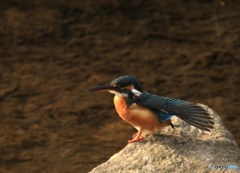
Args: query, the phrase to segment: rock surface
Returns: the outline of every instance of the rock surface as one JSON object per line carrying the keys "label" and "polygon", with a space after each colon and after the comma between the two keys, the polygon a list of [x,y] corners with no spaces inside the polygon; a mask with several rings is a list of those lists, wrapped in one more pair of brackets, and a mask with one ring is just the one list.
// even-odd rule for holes
{"label": "rock surface", "polygon": [[202,106],[207,109],[214,119],[215,124],[213,132],[205,132],[191,126],[179,119],[174,117],[173,119],[173,123],[176,127],[175,129],[169,128],[163,129],[160,135],[150,136],[141,142],[129,144],[122,150],[118,153],[114,155],[106,162],[93,169],[90,173],[115,173],[119,172],[136,173],[140,173],[179,172],[183,173],[188,172],[199,172],[197,173],[216,171],[224,171],[216,167],[217,166],[237,165],[238,169],[227,169],[223,172],[240,172],[240,150],[235,142],[231,133],[226,129],[219,116],[211,109],[203,105]]}

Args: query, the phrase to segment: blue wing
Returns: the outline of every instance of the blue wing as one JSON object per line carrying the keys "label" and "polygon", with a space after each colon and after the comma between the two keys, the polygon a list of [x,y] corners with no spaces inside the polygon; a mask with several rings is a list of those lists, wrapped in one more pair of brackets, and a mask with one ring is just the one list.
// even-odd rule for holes
{"label": "blue wing", "polygon": [[172,115],[176,115],[177,116],[188,123],[194,126],[203,130],[210,131],[209,129],[213,128],[213,121],[209,114],[201,107],[192,103],[188,102],[184,100],[176,99],[155,95],[150,94],[144,91],[141,95],[135,98],[135,103],[141,106],[149,108],[154,110],[158,110],[157,116],[158,116],[160,120],[165,121],[163,120],[168,120]]}
{"label": "blue wing", "polygon": [[169,113],[157,110],[153,110],[153,111],[157,116],[160,122],[166,121],[170,119],[173,115],[169,114]]}

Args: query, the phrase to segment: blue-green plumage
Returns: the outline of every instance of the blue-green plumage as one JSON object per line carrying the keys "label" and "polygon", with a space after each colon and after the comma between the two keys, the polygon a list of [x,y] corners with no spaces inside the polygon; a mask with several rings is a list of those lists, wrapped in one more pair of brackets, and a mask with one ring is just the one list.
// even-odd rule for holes
{"label": "blue-green plumage", "polygon": [[[120,91],[124,93],[128,96],[126,100],[127,104],[128,107],[132,105],[133,103],[137,103],[138,105],[138,103],[141,98],[142,97],[138,96],[134,95],[134,94],[131,90],[127,89],[123,89]],[[150,109],[155,113],[159,120],[161,122],[169,120],[173,115],[166,112],[165,111],[152,108],[148,108]]]}
{"label": "blue-green plumage", "polygon": [[152,111],[156,114],[156,115],[161,123],[162,122],[163,122],[168,120],[172,118],[173,115],[170,114],[166,112],[155,110]]}
{"label": "blue-green plumage", "polygon": [[124,92],[128,94],[128,96],[127,101],[128,105],[135,103],[138,105],[142,106],[151,110],[155,113],[159,120],[160,121],[166,121],[170,119],[171,117],[175,115],[182,119],[188,123],[203,130],[205,130],[209,131],[209,128],[212,128],[213,124],[214,124],[211,117],[209,115],[203,108],[197,105],[184,100],[176,99],[171,98],[147,93],[148,92],[143,92],[139,95],[135,95],[134,92],[133,92],[129,90],[125,89],[120,92]]}

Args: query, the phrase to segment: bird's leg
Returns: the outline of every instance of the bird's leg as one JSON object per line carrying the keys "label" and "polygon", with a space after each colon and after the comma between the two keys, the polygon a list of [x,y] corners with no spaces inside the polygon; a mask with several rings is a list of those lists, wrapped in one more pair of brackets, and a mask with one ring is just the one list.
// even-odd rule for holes
{"label": "bird's leg", "polygon": [[132,135],[132,138],[135,138],[138,134],[139,132],[135,133]]}
{"label": "bird's leg", "polygon": [[132,140],[129,140],[128,143],[131,143],[139,141],[143,139],[143,137],[141,137],[141,131],[139,131]]}

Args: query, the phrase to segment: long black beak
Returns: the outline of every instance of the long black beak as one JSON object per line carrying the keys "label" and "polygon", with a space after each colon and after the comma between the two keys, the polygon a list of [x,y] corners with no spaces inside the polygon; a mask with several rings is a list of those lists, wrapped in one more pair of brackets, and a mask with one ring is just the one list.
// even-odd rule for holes
{"label": "long black beak", "polygon": [[87,91],[103,91],[112,90],[117,91],[119,88],[115,86],[107,85],[103,86],[98,86],[90,89]]}

